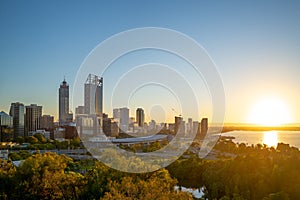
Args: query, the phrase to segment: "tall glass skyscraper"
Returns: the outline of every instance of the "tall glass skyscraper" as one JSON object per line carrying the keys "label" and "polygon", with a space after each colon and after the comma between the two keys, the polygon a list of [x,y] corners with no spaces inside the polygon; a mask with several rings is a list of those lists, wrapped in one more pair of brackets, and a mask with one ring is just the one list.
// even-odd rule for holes
{"label": "tall glass skyscraper", "polygon": [[13,118],[14,137],[15,140],[18,136],[23,137],[24,137],[24,104],[17,102],[15,103],[11,103],[10,112],[10,114]]}
{"label": "tall glass skyscraper", "polygon": [[42,106],[39,106],[35,104],[31,104],[30,106],[26,106],[25,121],[25,133],[27,136],[29,132],[34,132],[40,128],[40,121],[42,114]]}
{"label": "tall glass skyscraper", "polygon": [[103,110],[103,78],[92,74],[89,74],[84,86],[84,102],[85,114],[94,115],[94,114],[100,117],[102,117]]}
{"label": "tall glass skyscraper", "polygon": [[103,78],[93,74],[89,74],[84,84],[84,106],[78,106],[76,109],[76,122],[78,130],[80,135],[95,136],[103,135],[103,131],[102,127],[103,121],[102,122],[103,116]]}
{"label": "tall glass skyscraper", "polygon": [[136,113],[136,121],[139,127],[143,127],[144,125],[144,110],[141,108],[137,108]]}
{"label": "tall glass skyscraper", "polygon": [[69,115],[69,86],[65,80],[64,78],[64,80],[61,84],[59,90],[59,121],[60,125],[62,125],[66,123]]}

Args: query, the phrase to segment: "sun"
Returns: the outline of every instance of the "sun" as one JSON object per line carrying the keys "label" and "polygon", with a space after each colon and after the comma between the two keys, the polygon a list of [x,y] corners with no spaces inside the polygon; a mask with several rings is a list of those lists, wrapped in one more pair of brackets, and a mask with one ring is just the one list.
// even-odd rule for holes
{"label": "sun", "polygon": [[248,122],[254,124],[265,126],[279,126],[284,124],[291,123],[291,117],[288,106],[280,99],[275,97],[270,97],[262,99],[255,104],[251,110]]}

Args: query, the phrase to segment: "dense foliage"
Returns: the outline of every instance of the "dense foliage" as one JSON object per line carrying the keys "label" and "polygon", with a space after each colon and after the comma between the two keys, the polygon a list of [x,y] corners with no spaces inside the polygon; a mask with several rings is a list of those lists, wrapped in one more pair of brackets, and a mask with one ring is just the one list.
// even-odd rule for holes
{"label": "dense foliage", "polygon": [[299,150],[286,144],[278,144],[277,148],[268,148],[262,145],[250,146],[243,144],[237,145],[230,141],[223,141],[216,145],[216,148],[223,151],[219,153],[221,157],[225,152],[230,153],[235,153],[236,157],[211,160],[204,160],[194,157],[178,160],[167,168],[172,176],[177,178],[181,186],[197,188],[202,188],[205,194],[205,198],[210,199],[246,199],[253,200],[262,199],[266,200],[273,199],[300,199],[300,154]]}
{"label": "dense foliage", "polygon": [[[172,179],[167,170],[162,169],[152,173],[138,174],[129,174],[120,172],[112,169],[96,161],[85,161],[75,162],[70,158],[63,155],[58,155],[54,153],[46,153],[42,154],[36,154],[29,157],[18,167],[14,166],[11,161],[0,160],[0,199],[91,199],[167,199],[192,199],[191,195],[183,192],[174,191],[174,187],[177,183],[176,179]],[[78,172],[84,168],[88,168],[87,173],[82,174]]]}
{"label": "dense foliage", "polygon": [[[16,140],[16,142],[20,145],[18,145],[11,147],[11,149],[18,150],[50,150],[59,149],[57,150],[64,149],[76,149],[81,147],[81,142],[79,137],[76,137],[72,139],[68,142],[69,141],[61,141],[46,139],[43,134],[38,133],[32,136],[20,137],[19,136]],[[23,145],[26,144],[25,146]]]}
{"label": "dense foliage", "polygon": [[[196,155],[190,154],[179,159],[166,168],[151,173],[131,174],[118,171],[108,167],[95,160],[86,160],[76,161],[66,156],[53,153],[36,154],[32,155],[24,151],[11,155],[25,159],[19,167],[15,167],[11,161],[0,160],[0,199],[125,199],[193,199],[189,193],[175,191],[173,187],[177,185],[185,187],[201,189],[204,193],[203,199],[220,199],[224,200],[231,199],[240,200],[244,199],[251,200],[300,199],[300,153],[297,148],[293,148],[286,144],[278,144],[276,149],[261,145],[249,146],[242,144],[237,145],[230,141],[221,141],[215,147],[214,151],[216,155],[214,160],[199,159]],[[125,167],[134,167],[125,162],[125,158],[119,157],[119,159],[113,159],[112,162]]]}

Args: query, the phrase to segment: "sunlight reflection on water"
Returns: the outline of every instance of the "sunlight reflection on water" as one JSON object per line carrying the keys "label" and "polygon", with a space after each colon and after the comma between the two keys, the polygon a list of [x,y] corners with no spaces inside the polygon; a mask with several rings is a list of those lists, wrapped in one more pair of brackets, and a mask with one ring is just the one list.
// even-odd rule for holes
{"label": "sunlight reflection on water", "polygon": [[278,132],[276,131],[265,131],[267,132],[263,132],[263,144],[265,144],[269,147],[276,147],[278,142]]}
{"label": "sunlight reflection on water", "polygon": [[272,146],[276,148],[277,147],[277,143],[284,143],[297,148],[300,148],[300,131],[230,131],[232,132],[223,133],[222,136],[230,136],[234,137],[233,142],[238,143],[244,143],[247,145],[265,144],[268,146]]}

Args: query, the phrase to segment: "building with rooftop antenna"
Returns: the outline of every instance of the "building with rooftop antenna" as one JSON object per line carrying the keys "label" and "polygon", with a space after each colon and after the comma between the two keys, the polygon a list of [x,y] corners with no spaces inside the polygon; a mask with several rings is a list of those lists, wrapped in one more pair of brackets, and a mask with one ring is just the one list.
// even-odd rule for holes
{"label": "building with rooftop antenna", "polygon": [[69,120],[68,121],[69,115],[69,86],[64,77],[64,79],[60,86],[59,91],[59,124],[62,125],[66,124]]}

